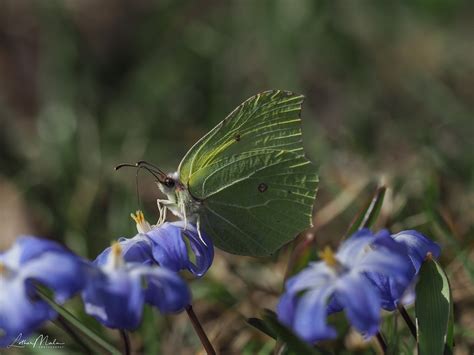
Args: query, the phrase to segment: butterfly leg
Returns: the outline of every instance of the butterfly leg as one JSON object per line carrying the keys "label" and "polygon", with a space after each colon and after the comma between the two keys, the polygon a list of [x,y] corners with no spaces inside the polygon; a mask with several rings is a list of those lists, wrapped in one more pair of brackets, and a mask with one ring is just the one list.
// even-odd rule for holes
{"label": "butterfly leg", "polygon": [[201,233],[201,224],[200,215],[198,215],[196,223],[197,230],[198,232],[198,236],[201,242],[206,246],[207,246],[207,244],[204,240]]}
{"label": "butterfly leg", "polygon": [[159,209],[166,207],[166,211],[170,211],[176,216],[180,218],[182,218],[180,211],[179,205],[176,203],[169,200],[163,199],[157,199],[157,204],[160,206]]}
{"label": "butterfly leg", "polygon": [[184,229],[187,230],[188,222],[187,214],[185,206],[183,201],[178,201],[177,208],[179,212],[180,210],[180,214],[179,216],[183,219],[184,223]]}
{"label": "butterfly leg", "polygon": [[163,208],[163,217],[161,223],[162,225],[166,220],[168,208],[165,205]]}
{"label": "butterfly leg", "polygon": [[187,230],[188,222],[187,215],[185,210],[183,207],[182,211],[184,220],[184,229]]}
{"label": "butterfly leg", "polygon": [[157,226],[159,226],[163,224],[165,222],[167,214],[167,206],[164,204],[163,204],[161,200],[157,200],[157,204],[159,212],[159,217],[157,222]]}

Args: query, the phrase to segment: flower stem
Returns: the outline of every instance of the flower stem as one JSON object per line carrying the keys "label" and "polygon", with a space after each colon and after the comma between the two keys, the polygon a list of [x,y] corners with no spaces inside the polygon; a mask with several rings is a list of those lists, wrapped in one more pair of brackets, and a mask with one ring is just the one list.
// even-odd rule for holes
{"label": "flower stem", "polygon": [[381,348],[382,348],[383,354],[387,354],[387,345],[385,340],[383,336],[380,331],[376,333],[376,338]]}
{"label": "flower stem", "polygon": [[57,323],[59,323],[59,326],[72,338],[84,351],[89,354],[94,352],[91,349],[74,330],[68,323],[64,318],[63,316],[59,315],[58,315],[57,319]]}
{"label": "flower stem", "polygon": [[398,308],[398,310],[402,316],[407,325],[410,330],[411,333],[415,340],[417,339],[417,334],[416,327],[414,323],[409,315],[407,311],[403,305],[399,305]]}
{"label": "flower stem", "polygon": [[191,322],[204,348],[208,355],[217,355],[205,332],[192,308],[192,305],[188,305],[186,308],[186,311]]}
{"label": "flower stem", "polygon": [[124,355],[130,355],[131,353],[131,344],[129,335],[127,331],[122,329],[119,330],[123,342],[124,348]]}

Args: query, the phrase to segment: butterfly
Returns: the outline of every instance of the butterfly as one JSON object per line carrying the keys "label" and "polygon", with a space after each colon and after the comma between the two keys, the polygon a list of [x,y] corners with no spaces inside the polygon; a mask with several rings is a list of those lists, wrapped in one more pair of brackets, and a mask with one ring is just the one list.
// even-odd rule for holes
{"label": "butterfly", "polygon": [[156,166],[143,161],[137,163],[153,173],[158,180],[160,189],[167,197],[157,202],[186,222],[196,223],[198,231],[204,231],[219,248],[234,254],[254,256],[268,256],[293,239],[303,230],[312,226],[312,212],[318,184],[317,168],[306,157],[303,150],[300,114],[304,96],[287,91],[273,90],[260,93],[246,100],[213,129],[192,146],[180,163],[176,173],[166,174]]}

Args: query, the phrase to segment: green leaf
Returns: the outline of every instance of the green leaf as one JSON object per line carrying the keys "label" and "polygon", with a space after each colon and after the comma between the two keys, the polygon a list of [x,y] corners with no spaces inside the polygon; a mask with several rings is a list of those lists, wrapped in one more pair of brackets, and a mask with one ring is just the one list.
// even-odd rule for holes
{"label": "green leaf", "polygon": [[[448,322],[448,326],[446,338],[445,351],[445,355],[449,355],[453,354],[454,340],[454,311],[452,299],[450,297],[450,312]],[[451,292],[450,295],[451,297]]]}
{"label": "green leaf", "polygon": [[248,324],[259,330],[265,334],[276,340],[278,335],[274,332],[272,328],[268,326],[268,324],[261,319],[257,318],[248,318],[247,321]]}
{"label": "green leaf", "polygon": [[346,234],[346,238],[351,235],[358,230],[365,228],[369,228],[373,226],[376,221],[382,206],[386,190],[386,186],[382,186],[377,188],[377,189],[373,195],[364,205],[355,219],[350,226]]}
{"label": "green leaf", "polygon": [[117,355],[121,355],[120,351],[112,345],[106,341],[99,335],[94,332],[88,327],[78,320],[75,316],[62,306],[57,304],[43,287],[37,285],[36,290],[39,297],[40,297],[47,303],[59,314],[67,321],[79,330],[90,339],[107,351],[112,354]]}
{"label": "green leaf", "polygon": [[416,298],[415,309],[417,324],[418,354],[423,355],[432,355],[443,354],[446,348],[446,353],[452,353],[453,341],[453,321],[452,313],[453,309],[451,293],[448,278],[438,262],[430,257],[428,257],[423,264],[420,270],[419,276],[419,280],[416,286]]}

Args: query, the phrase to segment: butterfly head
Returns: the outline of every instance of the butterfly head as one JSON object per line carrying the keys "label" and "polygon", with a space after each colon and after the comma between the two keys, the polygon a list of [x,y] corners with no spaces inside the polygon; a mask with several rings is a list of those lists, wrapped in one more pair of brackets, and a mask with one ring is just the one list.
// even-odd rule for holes
{"label": "butterfly head", "polygon": [[178,173],[176,172],[174,173],[168,174],[164,176],[162,176],[162,178],[157,179],[158,186],[161,191],[168,196],[168,197],[175,196],[176,192],[177,191],[182,190],[183,186],[181,182],[179,180]]}
{"label": "butterfly head", "polygon": [[164,173],[161,169],[154,165],[145,161],[140,161],[132,165],[128,163],[121,164],[115,167],[116,170],[120,169],[123,167],[132,167],[137,169],[137,175],[139,170],[140,169],[144,169],[155,177],[157,183],[161,191],[168,196],[174,196],[176,193],[176,191],[183,190],[184,186],[179,180],[179,176],[177,172],[169,174]]}

